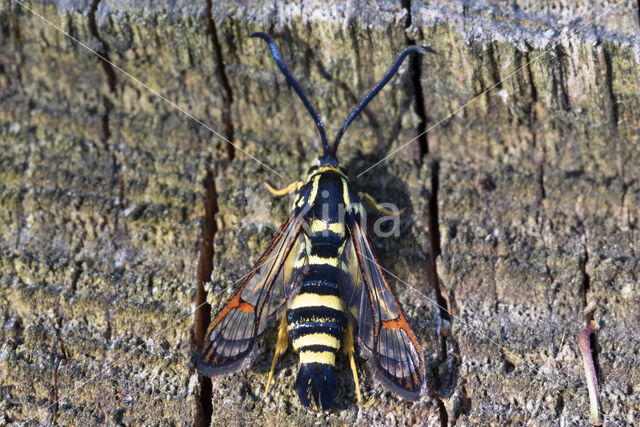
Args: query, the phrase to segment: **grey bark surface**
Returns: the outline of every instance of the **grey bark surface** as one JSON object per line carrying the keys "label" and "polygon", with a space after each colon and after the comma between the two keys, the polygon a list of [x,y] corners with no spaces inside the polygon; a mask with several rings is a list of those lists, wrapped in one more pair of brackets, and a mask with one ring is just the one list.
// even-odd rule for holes
{"label": "grey bark surface", "polygon": [[[24,2],[26,6],[115,64],[110,66],[16,2],[2,0],[0,10],[0,423],[111,424],[420,424],[588,423],[589,405],[577,335],[592,317],[601,325],[593,338],[605,423],[632,424],[640,412],[640,297],[638,219],[640,208],[640,16],[637,2],[502,1],[355,1],[343,5],[321,2],[141,2],[113,0]],[[373,239],[382,265],[398,278],[391,279],[419,338],[428,364],[429,390],[418,403],[401,400],[377,383],[364,355],[356,357],[364,403],[358,406],[347,360],[338,358],[338,393],[332,411],[321,415],[303,410],[294,391],[297,357],[291,349],[280,362],[269,396],[262,397],[275,345],[276,327],[268,330],[250,367],[214,380],[210,393],[191,365],[196,288],[204,282],[214,311],[262,253],[289,210],[289,200],[272,198],[264,189],[265,180],[280,188],[304,176],[319,154],[320,141],[311,119],[276,67],[263,42],[247,36],[258,29],[274,35],[292,71],[323,118],[330,136],[335,134],[350,111],[408,43],[425,46],[430,52],[419,60],[409,61],[345,134],[338,157],[358,188],[402,208],[399,235]],[[395,155],[358,178],[368,167],[401,148]],[[211,129],[233,141],[232,147]]]}

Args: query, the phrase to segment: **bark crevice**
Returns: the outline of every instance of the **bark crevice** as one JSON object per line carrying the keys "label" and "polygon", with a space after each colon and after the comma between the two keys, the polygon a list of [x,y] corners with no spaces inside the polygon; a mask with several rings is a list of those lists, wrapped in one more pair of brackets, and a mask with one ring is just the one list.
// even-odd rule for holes
{"label": "bark crevice", "polygon": [[[203,198],[204,210],[202,233],[200,240],[200,252],[197,269],[197,281],[194,302],[195,306],[194,327],[195,351],[199,350],[202,346],[207,328],[210,322],[211,306],[207,301],[207,293],[205,289],[205,284],[211,281],[211,277],[213,270],[214,240],[217,229],[217,224],[214,217],[218,211],[217,194],[215,183],[214,171],[209,168],[202,183],[205,193]],[[212,402],[212,383],[211,378],[199,374],[200,394],[197,405],[196,426],[210,426],[213,411]]]}
{"label": "bark crevice", "polygon": [[[428,232],[430,241],[429,278],[430,286],[434,289],[438,305],[440,318],[450,321],[449,309],[447,301],[440,286],[436,260],[441,251],[441,247],[438,220],[439,161],[434,158],[431,162],[430,189],[427,212]],[[424,156],[430,153],[427,126],[429,119],[427,112],[421,80],[422,76],[421,57],[417,55],[411,55],[409,59],[409,68],[411,72],[411,88],[415,98],[414,108],[419,120],[417,127],[417,141],[419,148],[417,163],[421,167],[424,161]],[[438,409],[441,426],[446,427],[449,423],[449,417],[444,400],[440,393],[445,379],[441,378],[439,366],[447,362],[447,338],[441,331],[439,335],[439,347],[438,364],[431,370],[435,382],[434,386],[437,391],[434,395]],[[403,0],[402,5],[407,12],[405,24],[406,31],[412,25],[412,19],[411,0]],[[408,45],[416,45],[416,41],[405,32],[405,40]]]}
{"label": "bark crevice", "polygon": [[[421,83],[422,70],[421,63],[423,59],[420,55],[413,55],[409,56],[409,68],[411,76],[411,88],[413,92],[415,103],[414,102],[415,112],[419,119],[417,130],[418,134],[417,141],[419,148],[418,164],[422,165],[425,155],[429,153],[428,137],[428,133],[426,132],[428,120],[424,99],[424,95]],[[402,0],[403,7],[407,11],[407,15],[405,23],[405,30],[407,30],[412,25],[411,0]],[[416,41],[405,32],[405,40],[408,45],[412,46],[416,45]]]}
{"label": "bark crevice", "polygon": [[546,191],[544,182],[545,178],[545,172],[546,150],[544,142],[539,141],[538,134],[538,91],[535,85],[533,71],[531,65],[532,61],[530,57],[531,46],[527,44],[527,51],[524,57],[526,64],[527,79],[529,83],[529,92],[530,102],[528,108],[529,131],[531,135],[534,152],[534,162],[537,163],[537,180],[539,192],[538,205],[546,198]]}
{"label": "bark crevice", "polygon": [[98,6],[101,0],[93,0],[90,9],[88,17],[88,26],[90,34],[98,40],[100,44],[97,52],[101,57],[99,58],[106,76],[109,89],[111,93],[116,93],[116,74],[110,59],[110,49],[108,45],[99,34],[96,18],[96,14]]}
{"label": "bark crevice", "polygon": [[620,109],[618,99],[615,93],[613,84],[614,80],[612,60],[610,50],[604,45],[602,45],[602,50],[605,68],[605,79],[607,90],[607,95],[610,106],[611,115],[610,123],[612,136],[615,142],[618,174],[622,192],[620,201],[621,203],[621,210],[624,210],[628,189],[630,185],[626,179],[626,172],[625,151],[624,146],[618,133],[618,126],[620,118]]}
{"label": "bark crevice", "polygon": [[[110,123],[110,115],[114,106],[109,96],[103,96],[102,98],[104,109],[101,119],[102,133],[102,142],[107,152],[111,151],[112,175],[112,180],[113,186],[117,189],[115,217],[115,226],[117,229],[120,213],[124,206],[124,190],[125,188],[124,177],[122,173],[123,166],[119,161],[114,148],[110,146],[110,141],[112,134]],[[117,80],[115,70],[111,63],[110,54],[110,48],[108,44],[100,35],[97,24],[96,15],[100,0],[93,0],[91,4],[88,16],[88,28],[91,36],[98,40],[99,44],[97,51],[99,59],[106,77],[108,89],[111,96],[116,96],[117,90],[116,84]]]}
{"label": "bark crevice", "polygon": [[[222,51],[222,47],[219,40],[216,25],[213,19],[212,12],[212,0],[206,0],[207,20],[208,25],[207,30],[211,40],[216,68],[216,76],[220,87],[223,103],[222,107],[221,118],[225,131],[225,135],[228,141],[234,142],[234,126],[232,118],[231,109],[233,101],[233,92],[226,72],[224,59]],[[227,162],[231,162],[235,156],[235,148],[231,143],[226,143]]]}

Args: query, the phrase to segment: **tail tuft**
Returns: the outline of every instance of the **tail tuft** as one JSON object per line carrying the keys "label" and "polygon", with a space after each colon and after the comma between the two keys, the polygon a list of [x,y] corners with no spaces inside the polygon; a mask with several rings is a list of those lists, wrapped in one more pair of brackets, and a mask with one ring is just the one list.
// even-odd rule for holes
{"label": "tail tuft", "polygon": [[322,410],[329,410],[336,391],[336,383],[333,366],[327,364],[315,363],[301,364],[296,382],[295,388],[304,407],[308,409],[312,406],[312,400],[314,408],[322,408]]}

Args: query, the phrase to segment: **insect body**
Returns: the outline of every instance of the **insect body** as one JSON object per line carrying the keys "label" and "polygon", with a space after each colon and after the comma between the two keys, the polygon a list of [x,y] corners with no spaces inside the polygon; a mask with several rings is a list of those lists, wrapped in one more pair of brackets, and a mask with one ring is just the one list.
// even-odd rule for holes
{"label": "insect body", "polygon": [[299,352],[301,365],[296,384],[296,389],[304,406],[309,407],[311,403],[310,390],[314,400],[324,408],[329,408],[335,392],[335,381],[333,371],[336,352],[340,349],[347,323],[344,300],[340,293],[340,257],[344,250],[347,238],[344,222],[339,217],[340,205],[344,206],[344,196],[349,197],[349,190],[345,180],[340,171],[330,167],[325,167],[319,172],[312,172],[307,187],[308,194],[304,194],[303,205],[310,207],[305,215],[305,242],[301,247],[302,251],[298,256],[299,264],[306,265],[300,275],[301,283],[299,292],[292,299],[285,317],[294,349]]}
{"label": "insect body", "polygon": [[369,357],[377,377],[384,385],[404,398],[415,400],[421,396],[425,382],[425,366],[417,337],[410,327],[394,291],[379,265],[364,224],[363,200],[375,208],[382,210],[371,196],[354,193],[344,170],[337,165],[336,150],[342,136],[352,121],[393,76],[406,56],[412,52],[425,53],[422,49],[412,46],[401,53],[381,80],[353,111],[338,134],[331,149],[328,144],[322,122],[282,60],[274,41],[263,32],[252,35],[267,41],[276,62],[314,119],[323,142],[323,153],[317,165],[310,169],[305,182],[295,183],[280,191],[266,185],[273,195],[296,194],[292,209],[266,251],[213,319],[197,358],[197,368],[206,375],[218,375],[235,370],[247,363],[255,352],[257,340],[272,319],[281,318],[276,349],[265,393],[269,388],[278,359],[287,349],[290,340],[300,356],[300,366],[295,388],[304,407],[330,408],[336,389],[334,371],[336,353],[341,349],[349,358],[358,398],[361,402],[354,356],[354,337]]}

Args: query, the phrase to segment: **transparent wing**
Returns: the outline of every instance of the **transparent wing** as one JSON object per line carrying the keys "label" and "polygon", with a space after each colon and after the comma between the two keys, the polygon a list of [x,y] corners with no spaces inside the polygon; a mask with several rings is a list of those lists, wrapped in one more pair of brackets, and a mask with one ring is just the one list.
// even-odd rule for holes
{"label": "transparent wing", "polygon": [[298,273],[306,264],[306,254],[304,250],[304,238],[302,232],[303,214],[300,209],[295,209],[285,220],[266,251],[244,279],[230,298],[217,313],[210,324],[205,339],[197,357],[196,364],[199,371],[208,376],[223,374],[241,367],[244,361],[254,352],[257,339],[266,328],[268,323],[283,307],[290,293],[298,286]]}
{"label": "transparent wing", "polygon": [[410,400],[417,400],[422,395],[425,383],[425,369],[423,356],[416,336],[409,325],[407,319],[395,293],[384,274],[373,250],[369,235],[356,220],[350,228],[351,240],[347,245],[343,254],[344,266],[354,258],[357,266],[357,272],[350,268],[350,274],[345,274],[343,295],[354,318],[358,320],[358,342],[370,357],[377,376],[384,385],[399,395]]}
{"label": "transparent wing", "polygon": [[357,257],[353,243],[353,239],[349,236],[346,243],[340,258],[339,266],[339,287],[342,299],[345,303],[352,322],[355,327],[359,319],[360,303],[362,294],[362,275],[361,275]]}

